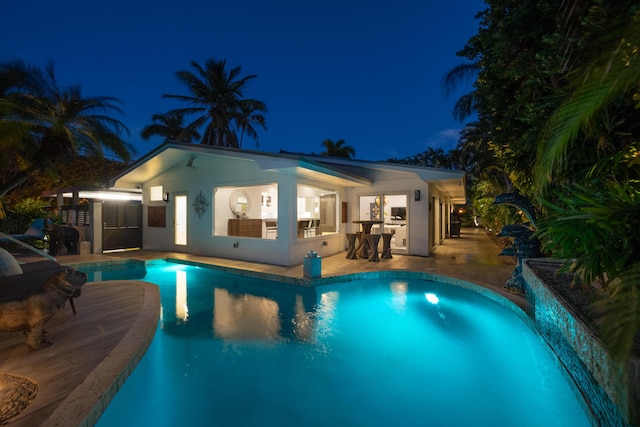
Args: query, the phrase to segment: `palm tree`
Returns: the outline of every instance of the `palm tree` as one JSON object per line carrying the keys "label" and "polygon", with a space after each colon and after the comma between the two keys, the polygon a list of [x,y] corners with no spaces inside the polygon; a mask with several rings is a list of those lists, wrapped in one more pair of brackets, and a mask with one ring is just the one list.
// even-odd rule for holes
{"label": "palm tree", "polygon": [[[478,63],[465,63],[457,66],[450,70],[445,76],[442,83],[446,91],[447,96],[457,89],[459,83],[463,81],[468,81],[473,78],[477,78],[480,66]],[[466,119],[476,112],[476,101],[477,92],[474,90],[461,96],[456,102],[453,113],[454,118],[461,121]]]}
{"label": "palm tree", "polygon": [[326,139],[322,142],[322,146],[326,149],[321,155],[326,156],[343,157],[350,158],[355,157],[355,150],[353,147],[346,145],[345,141],[341,139],[334,143],[331,139]]}
{"label": "palm tree", "polygon": [[0,197],[24,181],[35,171],[48,169],[59,159],[81,155],[103,157],[106,150],[126,162],[130,160],[134,152],[133,146],[121,139],[120,134],[128,131],[124,124],[108,115],[110,111],[122,112],[116,105],[118,99],[104,96],[83,97],[80,86],[59,87],[53,65],[49,63],[44,69],[18,62],[0,64],[0,137],[2,152],[0,160],[6,168],[0,184]]}
{"label": "palm tree", "polygon": [[198,117],[186,127],[197,129],[205,125],[205,129],[201,143],[207,145],[213,145],[239,148],[242,140],[236,132],[241,131],[242,135],[247,134],[257,140],[257,134],[252,124],[257,124],[266,129],[264,117],[259,113],[266,112],[266,106],[263,102],[253,99],[243,99],[245,88],[248,82],[258,76],[250,75],[240,78],[241,67],[235,67],[227,72],[225,60],[210,59],[205,62],[204,67],[192,60],[191,66],[195,69],[195,73],[183,70],[176,73],[179,80],[187,86],[190,95],[166,94],[162,97],[181,100],[192,106],[172,111],[190,115],[194,114]]}
{"label": "palm tree", "polygon": [[266,130],[266,120],[264,116],[258,112],[257,107],[254,103],[243,103],[241,106],[242,113],[236,121],[236,131],[240,130],[240,137],[238,141],[238,147],[242,146],[243,137],[245,133],[256,140],[256,146],[259,146],[258,136],[252,125],[257,124]]}
{"label": "palm tree", "polygon": [[158,136],[162,137],[166,140],[170,140],[184,142],[190,142],[201,138],[197,130],[189,126],[184,127],[184,117],[185,113],[181,111],[174,111],[164,114],[154,114],[152,117],[153,124],[147,126],[140,132],[143,139],[147,140],[154,136]]}

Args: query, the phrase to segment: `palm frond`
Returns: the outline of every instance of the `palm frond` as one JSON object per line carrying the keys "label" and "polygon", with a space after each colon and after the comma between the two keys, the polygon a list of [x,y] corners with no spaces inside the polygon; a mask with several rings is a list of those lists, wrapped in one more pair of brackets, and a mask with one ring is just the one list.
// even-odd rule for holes
{"label": "palm frond", "polygon": [[636,21],[610,34],[603,44],[610,47],[593,62],[594,65],[579,70],[576,79],[580,83],[573,93],[560,107],[551,118],[539,144],[536,166],[536,188],[541,192],[553,178],[554,172],[564,161],[568,148],[583,128],[598,113],[614,100],[622,96],[632,96],[627,90],[639,86],[640,64],[640,21]]}
{"label": "palm frond", "polygon": [[634,340],[640,328],[640,261],[630,266],[622,273],[609,279],[603,295],[594,305],[597,312],[603,313],[598,322],[601,330],[601,336],[611,355],[620,360],[624,361],[628,359],[634,344]]}

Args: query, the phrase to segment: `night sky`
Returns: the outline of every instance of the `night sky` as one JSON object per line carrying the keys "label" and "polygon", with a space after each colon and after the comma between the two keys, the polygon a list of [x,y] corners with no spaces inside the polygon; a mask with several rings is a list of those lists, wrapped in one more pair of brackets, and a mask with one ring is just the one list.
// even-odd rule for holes
{"label": "night sky", "polygon": [[380,160],[417,154],[430,147],[448,149],[455,147],[459,130],[465,125],[451,117],[456,98],[472,89],[468,84],[447,98],[441,82],[447,71],[465,60],[455,55],[478,30],[474,16],[485,7],[481,0],[461,0],[453,2],[410,1],[380,2],[343,0],[303,1],[218,1],[112,0],[108,2],[31,0],[2,2],[4,18],[0,30],[0,61],[22,60],[33,65],[43,66],[49,61],[53,62],[60,84],[81,84],[84,96],[112,96],[121,100],[124,115],[114,114],[132,133],[124,137],[138,149],[137,157],[146,153],[162,142],[160,138],[143,141],[139,135],[142,128],[151,123],[151,115],[187,105],[176,100],[160,98],[164,94],[187,94],[186,88],[176,80],[175,71],[189,69],[192,60],[202,64],[209,58],[226,59],[228,68],[242,66],[242,76],[255,73],[258,77],[248,84],[245,97],[259,99],[267,104],[267,131],[259,130],[259,146],[245,137],[242,148],[276,152],[280,150],[321,153],[323,139],[344,140],[356,149],[356,159]]}

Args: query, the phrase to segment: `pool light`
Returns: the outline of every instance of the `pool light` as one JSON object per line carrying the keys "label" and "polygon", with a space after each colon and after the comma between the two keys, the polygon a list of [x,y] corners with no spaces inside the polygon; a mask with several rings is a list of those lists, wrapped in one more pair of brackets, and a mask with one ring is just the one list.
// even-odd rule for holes
{"label": "pool light", "polygon": [[425,297],[428,302],[435,305],[439,303],[439,298],[433,293],[425,293]]}

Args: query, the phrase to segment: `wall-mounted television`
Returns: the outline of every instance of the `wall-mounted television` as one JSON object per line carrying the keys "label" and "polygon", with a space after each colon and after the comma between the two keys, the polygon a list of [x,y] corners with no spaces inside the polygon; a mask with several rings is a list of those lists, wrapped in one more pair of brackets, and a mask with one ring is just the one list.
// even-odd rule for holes
{"label": "wall-mounted television", "polygon": [[406,220],[406,207],[391,207],[391,219],[394,220]]}

